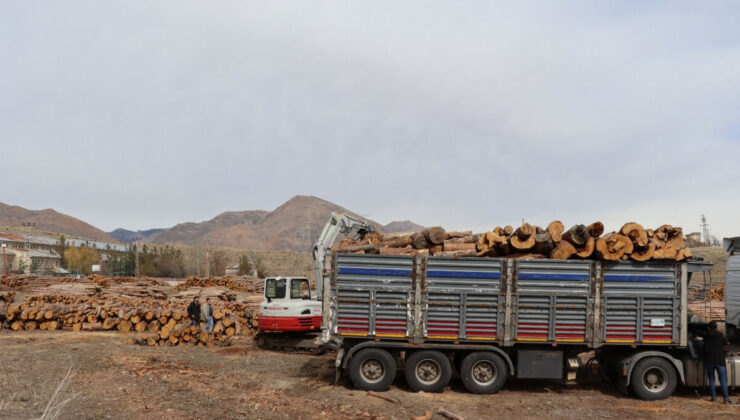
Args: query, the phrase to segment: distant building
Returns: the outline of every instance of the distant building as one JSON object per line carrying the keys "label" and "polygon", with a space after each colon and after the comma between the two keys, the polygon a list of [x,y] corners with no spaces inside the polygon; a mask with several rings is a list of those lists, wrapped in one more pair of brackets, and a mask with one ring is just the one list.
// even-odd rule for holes
{"label": "distant building", "polygon": [[225,275],[229,275],[234,276],[239,275],[240,268],[240,264],[233,264],[235,265],[227,266],[225,270]]}
{"label": "distant building", "polygon": [[[38,273],[49,273],[64,274],[69,272],[61,267],[61,258],[57,252],[58,238],[33,234],[29,235],[9,232],[0,232],[0,243],[6,244],[6,259],[9,272]],[[108,250],[120,252],[126,252],[126,245],[95,241],[89,241],[78,239],[70,238],[65,241],[68,246],[78,247],[83,246],[99,250]],[[1,259],[0,268],[4,268]]]}
{"label": "distant building", "polygon": [[699,232],[694,232],[687,234],[685,237],[687,245],[691,247],[692,246],[699,246],[703,245],[703,244],[701,240],[701,233]]}

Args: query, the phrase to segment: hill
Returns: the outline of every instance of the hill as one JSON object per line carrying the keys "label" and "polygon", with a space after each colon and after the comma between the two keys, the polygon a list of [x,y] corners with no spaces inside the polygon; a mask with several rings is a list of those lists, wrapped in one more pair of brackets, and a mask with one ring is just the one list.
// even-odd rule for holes
{"label": "hill", "polygon": [[394,221],[384,226],[385,230],[390,233],[397,232],[418,232],[424,229],[424,226],[416,224],[409,220],[403,221]]}
{"label": "hill", "polygon": [[79,219],[58,212],[52,209],[36,210],[30,210],[22,207],[7,205],[0,202],[0,226],[4,226],[14,228],[20,227],[25,223],[35,223],[34,230],[68,235],[82,238],[108,242],[116,242],[115,239],[103,231]]}
{"label": "hill", "polygon": [[[271,212],[259,210],[223,213],[210,220],[199,223],[182,223],[151,238],[150,242],[158,244],[174,244],[214,246],[248,249],[262,249],[300,251],[308,251],[318,237],[332,212],[344,213],[359,217],[354,213],[336,204],[311,196],[295,196]],[[379,232],[386,232],[386,228],[374,221],[369,221]]]}
{"label": "hill", "polygon": [[113,231],[107,233],[114,238],[120,242],[125,243],[133,242],[137,240],[145,239],[157,234],[165,231],[167,229],[159,229],[159,228],[144,230],[133,231],[125,229],[119,228]]}

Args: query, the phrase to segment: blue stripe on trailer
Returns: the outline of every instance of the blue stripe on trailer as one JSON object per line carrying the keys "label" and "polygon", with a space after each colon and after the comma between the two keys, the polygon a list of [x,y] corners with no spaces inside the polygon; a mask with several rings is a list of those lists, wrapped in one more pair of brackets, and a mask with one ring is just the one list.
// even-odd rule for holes
{"label": "blue stripe on trailer", "polygon": [[371,275],[378,276],[411,276],[412,271],[403,269],[385,269],[363,268],[343,267],[339,267],[339,274]]}
{"label": "blue stripe on trailer", "polygon": [[587,274],[554,274],[542,273],[544,274],[536,273],[518,273],[518,280],[565,280],[588,281],[591,277]]}
{"label": "blue stripe on trailer", "polygon": [[620,275],[611,274],[603,276],[605,281],[622,282],[640,282],[663,281],[672,281],[673,279],[665,277],[652,276],[646,275]]}
{"label": "blue stripe on trailer", "polygon": [[490,279],[500,279],[501,277],[500,273],[496,272],[461,271],[434,270],[427,270],[427,277],[435,277],[458,278],[467,278]]}

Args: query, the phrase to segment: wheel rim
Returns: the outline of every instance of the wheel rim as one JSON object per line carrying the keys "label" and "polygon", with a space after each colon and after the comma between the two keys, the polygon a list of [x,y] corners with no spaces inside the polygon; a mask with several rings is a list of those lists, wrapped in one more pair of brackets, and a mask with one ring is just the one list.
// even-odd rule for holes
{"label": "wheel rim", "polygon": [[435,383],[439,381],[441,374],[442,370],[440,364],[436,360],[430,359],[423,359],[416,364],[415,371],[415,375],[417,380],[422,383],[426,385],[430,385]]}
{"label": "wheel rim", "polygon": [[668,382],[668,375],[666,371],[660,367],[654,366],[649,368],[644,372],[642,380],[644,388],[653,393],[658,393],[666,389]]}
{"label": "wheel rim", "polygon": [[361,366],[360,372],[364,380],[369,383],[376,383],[383,379],[384,373],[384,369],[383,365],[379,360],[375,359],[368,359],[363,362]]}
{"label": "wheel rim", "polygon": [[490,385],[496,380],[497,376],[497,370],[495,366],[491,361],[487,360],[482,360],[475,363],[471,369],[472,377],[473,381],[479,385],[484,386]]}

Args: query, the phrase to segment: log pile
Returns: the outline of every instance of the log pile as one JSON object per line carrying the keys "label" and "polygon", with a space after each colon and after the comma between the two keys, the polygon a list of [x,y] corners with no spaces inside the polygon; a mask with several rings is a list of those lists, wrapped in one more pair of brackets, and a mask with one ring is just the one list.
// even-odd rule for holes
{"label": "log pile", "polygon": [[236,280],[229,276],[217,277],[206,277],[188,276],[182,283],[177,286],[177,290],[183,291],[192,288],[197,288],[220,287],[236,291],[255,292],[255,288],[253,284],[243,283]]}
{"label": "log pile", "polygon": [[511,226],[497,226],[493,230],[475,235],[471,232],[446,232],[442,227],[432,227],[413,234],[397,234],[383,235],[374,231],[358,241],[346,237],[332,249],[339,252],[396,255],[425,255],[467,257],[543,258],[558,259],[596,259],[606,261],[636,261],[663,260],[682,261],[692,256],[685,243],[681,227],[663,225],[655,229],[645,229],[640,224],[632,222],[624,224],[619,231],[604,234],[604,226],[600,221],[588,225],[578,224],[566,229],[561,221],[552,221],[545,228],[527,223],[515,228]]}
{"label": "log pile", "polygon": [[166,301],[140,298],[112,297],[104,299],[94,296],[62,295],[30,295],[22,304],[12,303],[0,307],[0,325],[15,331],[27,330],[106,331],[115,331],[137,333],[130,341],[139,344],[170,346],[195,345],[200,346],[228,346],[236,335],[255,335],[258,325],[253,308],[247,303],[213,303],[214,330],[212,334],[204,333],[192,326],[186,310],[189,301],[171,299]]}
{"label": "log pile", "polygon": [[713,288],[707,293],[706,300],[715,301],[724,301],[725,299],[725,285],[724,283],[720,285]]}

